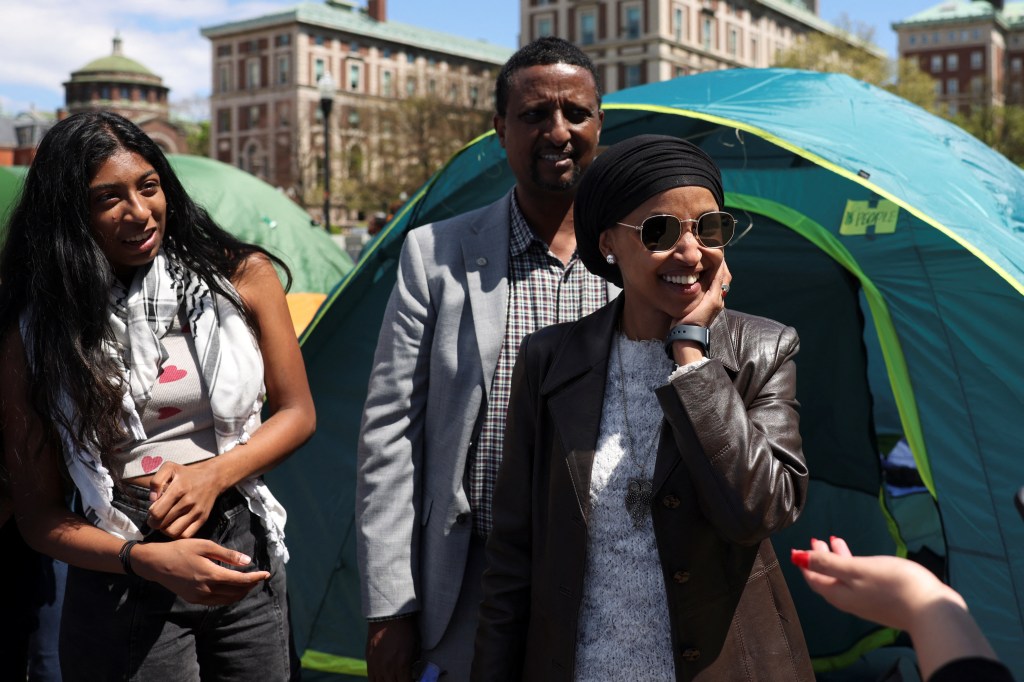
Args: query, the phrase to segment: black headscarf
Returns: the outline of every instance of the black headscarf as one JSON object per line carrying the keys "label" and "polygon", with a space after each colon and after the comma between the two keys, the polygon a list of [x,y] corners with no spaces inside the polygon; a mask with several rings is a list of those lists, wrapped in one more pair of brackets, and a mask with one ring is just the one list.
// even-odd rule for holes
{"label": "black headscarf", "polygon": [[623,283],[619,266],[607,263],[599,247],[599,235],[648,199],[664,191],[681,186],[704,186],[713,194],[719,209],[723,208],[724,200],[720,171],[712,159],[700,148],[677,137],[647,134],[626,139],[611,146],[597,157],[583,175],[574,202],[574,220],[577,248],[582,261],[589,271],[621,287]]}

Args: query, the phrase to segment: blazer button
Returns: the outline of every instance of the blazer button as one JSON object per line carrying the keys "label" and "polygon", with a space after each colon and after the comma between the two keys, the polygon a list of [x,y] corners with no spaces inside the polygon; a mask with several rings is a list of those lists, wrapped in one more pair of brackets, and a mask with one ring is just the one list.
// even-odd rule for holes
{"label": "blazer button", "polygon": [[673,580],[678,584],[684,584],[688,582],[690,578],[689,572],[680,570],[681,571],[676,571],[673,575]]}
{"label": "blazer button", "polygon": [[695,662],[700,658],[701,654],[700,650],[695,648],[687,648],[681,654],[683,659],[688,662]]}
{"label": "blazer button", "polygon": [[663,506],[669,509],[673,509],[678,508],[681,502],[677,496],[670,494],[665,496],[662,500]]}
{"label": "blazer button", "polygon": [[456,518],[456,523],[459,525],[465,525],[469,521],[470,513],[459,513]]}
{"label": "blazer button", "polygon": [[487,258],[483,257],[479,257],[476,261],[476,264],[481,267],[485,266],[489,263],[488,262]]}

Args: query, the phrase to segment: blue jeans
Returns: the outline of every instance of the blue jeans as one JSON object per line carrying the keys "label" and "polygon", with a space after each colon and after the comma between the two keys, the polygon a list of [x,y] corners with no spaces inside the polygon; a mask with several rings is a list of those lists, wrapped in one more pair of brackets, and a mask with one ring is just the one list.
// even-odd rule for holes
{"label": "blue jeans", "polygon": [[[60,657],[64,682],[103,680],[129,680],[169,682],[193,682],[201,680],[257,680],[271,682],[289,679],[289,636],[284,563],[269,556],[265,532],[258,517],[250,512],[243,497],[234,489],[219,497],[209,518],[196,536],[249,555],[254,560],[241,571],[269,570],[273,575],[233,605],[211,607],[189,604],[159,584],[136,577],[92,571],[69,566],[60,635]],[[115,489],[115,506],[133,519],[140,528],[147,529],[148,489],[127,485],[124,490]],[[150,531],[144,542],[169,541],[162,533]]]}

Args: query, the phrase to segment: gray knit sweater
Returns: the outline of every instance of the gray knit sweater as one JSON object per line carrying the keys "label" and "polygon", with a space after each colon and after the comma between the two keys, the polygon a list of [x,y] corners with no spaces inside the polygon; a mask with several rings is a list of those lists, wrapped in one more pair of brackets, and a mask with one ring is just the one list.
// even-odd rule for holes
{"label": "gray knit sweater", "polygon": [[[612,345],[599,434],[590,487],[591,509],[588,521],[588,549],[576,653],[576,679],[583,682],[611,680],[674,680],[674,668],[667,602],[654,532],[649,515],[641,528],[635,528],[623,502],[629,477],[652,479],[663,414],[654,391],[670,377],[704,363],[695,363],[673,372],[674,364],[666,355],[661,341],[631,341],[622,336]],[[627,440],[622,388],[624,374],[632,444]]]}

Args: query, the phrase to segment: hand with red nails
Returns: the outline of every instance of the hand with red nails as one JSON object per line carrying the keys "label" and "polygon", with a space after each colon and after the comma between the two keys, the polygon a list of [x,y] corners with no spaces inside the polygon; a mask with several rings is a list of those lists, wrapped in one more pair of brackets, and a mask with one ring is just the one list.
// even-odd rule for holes
{"label": "hand with red nails", "polygon": [[[996,661],[997,657],[971,616],[962,596],[920,564],[894,556],[854,557],[843,538],[831,537],[830,544],[813,538],[810,550],[792,550],[791,562],[800,568],[809,586],[836,608],[865,619],[908,632],[913,640],[923,680],[928,680],[937,669],[957,659],[978,658]],[[1007,670],[1006,675],[973,679],[1012,680]]]}

